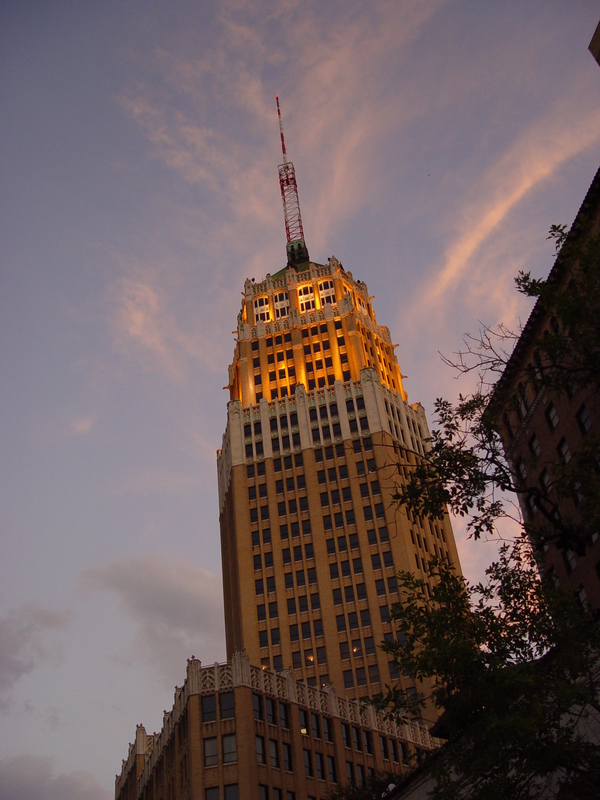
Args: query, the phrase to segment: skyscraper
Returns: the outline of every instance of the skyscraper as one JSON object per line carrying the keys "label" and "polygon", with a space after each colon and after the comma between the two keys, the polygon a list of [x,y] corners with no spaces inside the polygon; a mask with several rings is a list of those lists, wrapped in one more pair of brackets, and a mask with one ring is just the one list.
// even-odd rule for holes
{"label": "skyscraper", "polygon": [[377,324],[366,284],[356,279],[333,256],[325,263],[292,264],[259,283],[246,281],[230,378],[227,426],[218,456],[220,514],[228,657],[244,648],[252,661],[277,670],[293,667],[296,677],[314,685],[331,683],[352,698],[378,693],[395,675],[377,644],[394,635],[388,609],[398,599],[396,577],[398,570],[416,571],[426,578],[426,563],[431,554],[459,563],[449,522],[410,518],[393,504],[394,491],[417,454],[424,453],[429,432],[422,405],[408,403],[389,330]]}
{"label": "skyscraper", "polygon": [[[396,572],[409,569],[427,579],[427,561],[432,555],[459,563],[449,520],[423,520],[408,516],[392,502],[396,486],[427,447],[428,427],[421,404],[409,404],[388,328],[377,325],[366,284],[356,279],[332,256],[325,265],[310,261],[302,227],[294,167],[287,159],[282,131],[284,161],[279,170],[287,238],[287,266],[259,283],[246,279],[233,361],[229,368],[227,424],[218,458],[219,501],[228,664],[204,667],[193,657],[188,661],[187,676],[159,734],[149,735],[140,725],[116,783],[116,800],[200,798],[204,800],[319,800],[339,782],[363,783],[373,771],[401,773],[412,752],[440,746],[422,725],[393,720],[356,700],[380,692],[398,676],[378,645],[400,634],[390,621],[390,607],[398,598]],[[434,722],[432,709],[425,709],[424,722]]]}
{"label": "skyscraper", "polygon": [[316,686],[330,684],[352,698],[376,694],[397,675],[378,645],[395,635],[388,610],[397,599],[397,570],[415,571],[426,578],[428,558],[433,555],[459,562],[449,521],[413,519],[393,504],[394,489],[426,447],[429,433],[422,405],[409,404],[389,330],[377,323],[366,283],[353,277],[334,256],[323,265],[309,260],[301,219],[293,164],[288,162],[282,133],[283,164],[279,168],[287,236],[287,266],[260,282],[246,280],[238,324],[234,357],[229,369],[228,421],[218,459],[220,517],[228,658],[243,648],[253,662],[277,670],[293,667],[296,677]]}

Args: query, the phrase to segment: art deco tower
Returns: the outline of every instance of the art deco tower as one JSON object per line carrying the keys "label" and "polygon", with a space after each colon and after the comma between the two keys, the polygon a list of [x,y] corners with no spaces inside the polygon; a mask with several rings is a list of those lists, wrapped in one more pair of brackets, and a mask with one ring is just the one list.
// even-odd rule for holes
{"label": "art deco tower", "polygon": [[324,265],[309,260],[302,227],[293,165],[287,161],[282,133],[284,156],[280,177],[288,238],[286,267],[258,283],[246,279],[233,360],[229,368],[229,401],[227,425],[218,459],[220,517],[228,658],[244,648],[253,662],[275,670],[293,668],[297,678],[314,685],[329,683],[351,698],[379,693],[396,675],[378,645],[396,634],[389,617],[390,606],[398,600],[396,577],[398,570],[415,571],[425,577],[428,557],[435,555],[459,563],[450,523],[409,518],[391,499],[396,485],[426,447],[429,433],[422,405],[408,403],[389,330],[377,323],[366,284],[356,279],[332,256]]}

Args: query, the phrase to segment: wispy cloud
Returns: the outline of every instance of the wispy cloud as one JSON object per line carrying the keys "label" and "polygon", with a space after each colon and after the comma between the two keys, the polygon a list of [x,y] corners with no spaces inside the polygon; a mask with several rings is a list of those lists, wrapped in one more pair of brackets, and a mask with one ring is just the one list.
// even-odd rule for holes
{"label": "wispy cloud", "polygon": [[21,678],[35,669],[43,659],[55,661],[60,658],[60,647],[52,638],[57,631],[66,629],[72,618],[71,612],[58,612],[35,603],[31,602],[5,612],[0,618],[0,709],[7,708],[10,688]]}
{"label": "wispy cloud", "polygon": [[114,593],[125,614],[133,620],[137,627],[136,645],[143,656],[158,666],[168,686],[175,682],[187,657],[193,654],[209,662],[224,659],[224,623],[221,580],[219,576],[187,562],[167,563],[155,556],[148,555],[138,559],[120,559],[105,566],[84,571],[81,578],[83,587]]}
{"label": "wispy cloud", "polygon": [[[464,289],[464,282],[467,277],[472,291],[479,288],[477,280],[473,285],[474,274],[473,261],[526,195],[556,174],[563,164],[600,140],[600,111],[592,108],[586,117],[577,119],[566,101],[562,101],[525,131],[512,146],[490,169],[475,188],[474,195],[463,208],[458,209],[459,221],[457,235],[446,249],[443,265],[424,289],[422,300],[428,309],[459,285]],[[487,284],[490,275],[479,275]]]}
{"label": "wispy cloud", "polygon": [[71,424],[71,433],[78,436],[85,435],[91,432],[91,430],[95,427],[97,420],[97,416],[94,412],[84,417],[79,417],[73,420]]}
{"label": "wispy cloud", "polygon": [[82,800],[109,800],[112,794],[102,789],[90,772],[80,771],[54,775],[53,764],[49,758],[30,754],[0,759],[0,800]]}

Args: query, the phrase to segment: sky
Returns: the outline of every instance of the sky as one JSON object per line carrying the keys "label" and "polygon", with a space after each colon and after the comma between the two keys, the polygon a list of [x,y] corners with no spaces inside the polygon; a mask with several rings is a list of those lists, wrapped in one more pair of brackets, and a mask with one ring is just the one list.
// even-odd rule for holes
{"label": "sky", "polygon": [[[600,162],[600,70],[587,49],[600,15],[595,0],[369,0],[110,1],[6,0],[0,5],[0,409],[0,800],[108,799],[138,722],[158,731],[191,654],[210,664],[225,658],[215,455],[226,423],[227,376],[244,279],[276,272],[285,265],[285,235],[277,172],[281,156],[274,94],[280,95],[288,152],[296,167],[305,234],[311,257],[322,264],[332,254],[368,286],[379,322],[391,329],[410,402],[422,401],[431,420],[435,398],[469,390],[439,358],[459,350],[463,334],[501,321],[515,328],[527,318],[532,304],[514,291],[513,277],[523,268],[542,278],[553,264],[553,246],[545,239],[551,223],[571,223]],[[455,528],[466,577],[477,578],[493,553],[490,545],[466,541],[460,522]]]}

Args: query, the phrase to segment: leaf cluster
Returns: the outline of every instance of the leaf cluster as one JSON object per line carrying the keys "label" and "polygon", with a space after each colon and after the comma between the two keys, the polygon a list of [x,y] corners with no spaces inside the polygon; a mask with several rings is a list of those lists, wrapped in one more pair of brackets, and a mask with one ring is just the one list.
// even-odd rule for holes
{"label": "leaf cluster", "polygon": [[[587,793],[600,784],[600,749],[586,738],[581,719],[590,714],[600,714],[597,666],[600,653],[600,633],[594,619],[574,599],[540,577],[529,545],[523,541],[502,547],[498,561],[488,567],[486,581],[471,586],[444,561],[432,561],[428,593],[424,581],[407,572],[399,575],[401,599],[392,614],[402,632],[397,641],[381,645],[396,660],[400,673],[418,683],[430,679],[432,701],[444,710],[440,733],[448,740],[441,758],[433,759],[431,769],[438,783],[432,795],[437,800],[453,798],[536,797],[542,786],[554,781],[557,797],[567,797],[574,786]],[[377,700],[380,706],[399,719],[417,715],[428,698],[421,692],[416,699],[396,684]]]}
{"label": "leaf cluster", "polygon": [[[538,280],[523,272],[516,279],[518,290],[537,301],[534,313],[539,320],[551,320],[527,346],[535,353],[535,363],[521,364],[522,358],[510,356],[521,332],[511,332],[504,326],[483,329],[478,337],[465,337],[466,347],[451,364],[461,373],[478,372],[478,389],[470,395],[460,395],[456,404],[440,398],[435,403],[436,426],[424,455],[405,449],[405,461],[411,465],[408,479],[398,483],[394,500],[417,516],[442,518],[448,509],[454,514],[467,519],[467,530],[474,539],[497,534],[497,521],[505,516],[523,522],[513,496],[519,497],[522,506],[533,503],[541,513],[535,525],[525,527],[540,552],[548,543],[583,554],[600,526],[600,483],[597,478],[600,461],[600,438],[592,432],[566,465],[558,458],[549,466],[549,486],[543,487],[534,481],[525,481],[506,456],[505,411],[519,404],[516,388],[518,383],[528,394],[558,396],[598,386],[600,375],[600,234],[591,236],[583,228],[568,236],[563,226],[555,226],[550,232],[561,247],[557,265],[547,280]],[[566,514],[564,499],[577,498],[577,514]],[[540,472],[534,456],[530,457],[527,472]]]}

